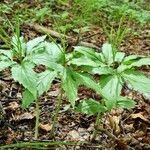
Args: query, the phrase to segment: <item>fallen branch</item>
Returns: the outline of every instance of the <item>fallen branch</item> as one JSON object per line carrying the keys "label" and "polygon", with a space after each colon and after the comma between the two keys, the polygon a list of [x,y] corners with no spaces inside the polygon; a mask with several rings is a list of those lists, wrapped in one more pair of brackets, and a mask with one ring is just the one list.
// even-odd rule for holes
{"label": "fallen branch", "polygon": [[[46,27],[36,24],[35,24],[29,23],[31,24],[26,24],[28,25],[34,29],[38,32],[43,33],[47,33],[53,37],[60,39],[65,38],[66,39],[68,44],[72,44],[77,42],[77,39],[71,37],[57,32]],[[99,50],[99,47],[91,43],[80,41],[76,44],[78,45],[87,47],[92,48]]]}
{"label": "fallen branch", "polygon": [[122,150],[126,150],[130,149],[130,146],[128,146],[125,140],[121,138],[118,138],[113,134],[106,129],[102,128],[103,127],[99,127],[95,129],[99,132],[103,132],[104,133],[115,142],[116,142],[117,146],[117,148]]}
{"label": "fallen branch", "polygon": [[115,141],[119,141],[119,139],[113,134],[107,130],[101,127],[99,127],[95,129],[97,130],[97,131],[105,133],[106,135]]}

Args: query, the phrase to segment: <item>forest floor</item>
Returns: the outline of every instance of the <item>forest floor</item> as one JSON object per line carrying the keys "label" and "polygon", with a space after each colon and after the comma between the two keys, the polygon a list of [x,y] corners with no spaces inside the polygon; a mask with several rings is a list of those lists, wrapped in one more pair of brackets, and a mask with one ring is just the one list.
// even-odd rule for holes
{"label": "forest floor", "polygon": [[[135,91],[132,91],[125,87],[122,91],[122,95],[128,96],[133,99],[137,102],[136,107],[133,109],[128,110],[124,109],[114,109],[110,112],[101,117],[103,127],[113,134],[116,137],[123,142],[119,144],[106,134],[104,133],[98,133],[96,140],[92,142],[90,141],[94,128],[95,116],[89,116],[74,112],[73,110],[69,108],[69,104],[65,98],[64,99],[59,113],[58,122],[56,127],[55,138],[56,141],[63,141],[76,142],[77,144],[72,146],[71,144],[65,145],[58,144],[56,147],[50,147],[46,149],[56,149],[57,146],[59,150],[60,149],[74,149],[93,150],[98,149],[111,150],[115,149],[122,150],[126,149],[145,150],[149,150],[150,148],[150,95],[143,95]],[[22,87],[11,78],[9,69],[7,69],[0,74],[0,102],[2,110],[0,120],[0,145],[11,144],[19,142],[23,142],[34,141],[34,136],[35,114],[35,106],[33,103],[28,109],[24,110],[21,107]],[[40,117],[39,136],[38,141],[51,141],[50,131],[52,127],[52,118],[55,108],[57,101],[57,97],[59,93],[59,81],[55,81],[52,85],[51,89],[45,94],[40,97]],[[140,27],[134,24],[134,29],[139,33],[135,35],[129,33],[123,41],[120,46],[120,50],[125,52],[128,56],[129,54],[150,55],[150,25],[148,24],[143,27]],[[80,37],[86,42],[91,43],[97,46],[101,47],[108,39],[102,27],[96,24],[92,24],[90,27],[90,30],[80,33]],[[24,22],[21,26],[21,31],[24,36],[28,39],[32,39],[32,38],[42,34]],[[86,97],[95,98],[95,93],[89,89],[81,87],[78,96],[81,98]],[[55,30],[51,25],[53,22],[48,20],[43,23],[38,23],[41,25],[48,28]],[[143,67],[139,70],[148,76],[150,75],[149,67]],[[78,33],[69,30],[66,34],[77,39],[78,37]],[[67,45],[69,50],[76,43],[72,43],[73,44]],[[22,3],[30,7],[34,3]],[[10,4],[9,1],[3,1],[8,5]],[[12,14],[6,14],[9,19]],[[31,148],[19,148],[22,149],[33,149]],[[7,33],[12,33],[9,29]],[[79,142],[83,142],[83,144],[79,144]],[[4,43],[1,40],[0,43]]]}

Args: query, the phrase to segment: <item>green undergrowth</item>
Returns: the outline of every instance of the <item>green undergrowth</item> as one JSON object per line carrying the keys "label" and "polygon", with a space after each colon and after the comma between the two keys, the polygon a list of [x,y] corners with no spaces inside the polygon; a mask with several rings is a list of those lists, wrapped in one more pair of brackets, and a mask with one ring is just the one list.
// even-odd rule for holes
{"label": "green undergrowth", "polygon": [[143,1],[137,2],[131,2],[127,0],[116,0],[112,1],[108,0],[86,0],[82,1],[78,0],[74,0],[70,5],[71,5],[69,9],[60,12],[56,15],[57,17],[54,16],[55,19],[58,24],[57,24],[63,32],[64,31],[68,31],[68,30],[91,25],[96,24],[101,26],[102,24],[103,23],[108,24],[111,26],[114,24],[118,25],[118,23],[122,17],[122,16],[126,16],[127,20],[127,24],[129,22],[136,23],[141,26],[145,25],[146,24],[150,21],[150,16],[149,9],[147,6],[150,4]]}
{"label": "green undergrowth", "polygon": [[87,26],[95,24],[100,25],[102,24],[102,20],[108,24],[117,23],[120,19],[122,16],[126,16],[131,22],[135,22],[141,25],[147,24],[150,20],[150,10],[149,3],[141,0],[136,2],[131,1],[127,0],[116,0],[112,1],[108,0],[83,0],[85,1],[77,0],[72,1],[66,0],[65,1],[59,0],[55,1],[57,0],[38,1],[28,2],[24,0],[18,0],[14,1],[10,1],[9,3],[0,2],[0,24],[5,28],[9,28],[9,23],[8,25],[7,19],[14,24],[16,21],[16,17],[18,17],[19,18],[21,23],[30,22],[36,22],[41,24],[44,23],[51,22],[53,26],[56,30],[58,28],[63,32],[64,32],[75,29],[80,27]]}

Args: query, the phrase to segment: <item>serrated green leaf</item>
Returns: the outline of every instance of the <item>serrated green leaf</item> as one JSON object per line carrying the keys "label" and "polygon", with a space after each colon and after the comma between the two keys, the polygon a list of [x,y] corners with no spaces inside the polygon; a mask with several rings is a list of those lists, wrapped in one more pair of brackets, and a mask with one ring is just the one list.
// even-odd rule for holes
{"label": "serrated green leaf", "polygon": [[120,107],[128,109],[133,108],[135,107],[136,103],[134,100],[124,97],[118,97],[117,100],[117,106]]}
{"label": "serrated green leaf", "polygon": [[71,70],[67,69],[66,72],[65,79],[64,77],[63,84],[63,88],[65,92],[67,97],[68,97],[68,99],[74,109],[75,103],[75,102],[77,99],[77,86],[78,88],[76,81],[73,76],[73,72]]}
{"label": "serrated green leaf", "polygon": [[36,64],[38,65],[41,64],[46,66],[50,66],[48,65],[53,62],[55,66],[55,64],[56,64],[54,60],[51,56],[46,53],[36,53],[38,54],[33,54],[32,56],[28,58],[30,60]]}
{"label": "serrated green leaf", "polygon": [[150,79],[145,76],[145,75],[140,72],[131,70],[126,70],[128,71],[125,71],[122,75],[125,81],[133,87],[133,89],[138,91],[142,93],[150,93]]}
{"label": "serrated green leaf", "polygon": [[46,36],[47,35],[39,37],[32,39],[34,40],[29,40],[31,41],[27,42],[26,47],[27,45],[27,54],[28,54],[35,50],[35,49],[39,44],[45,40]]}
{"label": "serrated green leaf", "polygon": [[10,60],[2,60],[4,61],[0,61],[0,71],[1,71],[7,68],[13,64]]}
{"label": "serrated green leaf", "polygon": [[111,95],[110,96],[108,92],[103,92],[103,91],[100,85],[93,80],[89,75],[78,73],[77,72],[73,74],[74,78],[75,78],[78,85],[85,85],[85,86],[94,90],[99,94],[105,99],[111,101],[113,101],[113,99]]}
{"label": "serrated green leaf", "polygon": [[12,52],[9,50],[4,50],[0,49],[0,54],[2,54],[6,56],[10,59],[12,60]]}
{"label": "serrated green leaf", "polygon": [[[105,61],[104,56],[100,53],[95,52],[94,50],[89,48],[80,46],[76,46],[74,50],[75,50],[76,53],[75,53],[78,57],[79,53],[81,56],[80,56],[81,58],[83,54],[83,58],[86,57],[84,58],[89,59],[87,63],[88,66],[88,63],[92,63],[92,65],[100,66],[105,66]],[[84,62],[83,60],[82,62]],[[85,64],[86,66],[86,63]],[[95,65],[94,64],[95,62]]]}
{"label": "serrated green leaf", "polygon": [[125,53],[121,52],[117,52],[115,56],[115,62],[122,62],[125,56]]}
{"label": "serrated green leaf", "polygon": [[38,75],[38,85],[37,86],[38,90],[38,94],[39,96],[43,94],[43,93],[48,91],[50,87],[52,82],[55,78],[57,75],[58,74],[54,71],[47,70],[39,74]]}
{"label": "serrated green leaf", "polygon": [[41,65],[39,64],[44,65],[49,68],[56,70],[58,72],[63,72],[63,66],[60,64],[59,64],[56,62],[54,60],[49,54],[45,53],[36,53],[38,54],[34,54],[27,59],[29,60],[36,64],[37,65]]}
{"label": "serrated green leaf", "polygon": [[[137,57],[138,58],[131,61],[127,61],[122,63],[117,69],[118,72],[121,72],[125,70],[129,69],[133,67],[140,67],[144,65],[150,65],[150,58],[143,58]],[[136,57],[136,55],[134,56]]]}
{"label": "serrated green leaf", "polygon": [[[107,99],[106,98],[104,99],[106,107],[108,108],[106,109],[110,111],[112,108],[116,107],[117,101],[117,97],[112,97],[108,94],[109,95]],[[106,92],[105,94],[107,94]]]}
{"label": "serrated green leaf", "polygon": [[132,63],[130,66],[133,67],[133,66],[140,67],[144,65],[150,65],[150,58],[142,58]]}
{"label": "serrated green leaf", "polygon": [[135,55],[128,55],[130,56],[126,56],[123,61],[123,64],[128,64],[128,65],[133,61],[137,60],[145,56]]}
{"label": "serrated green leaf", "polygon": [[81,46],[75,46],[74,49],[75,51],[80,53],[89,58],[91,58],[95,59],[96,58],[95,51],[93,49]]}
{"label": "serrated green leaf", "polygon": [[76,111],[90,115],[97,114],[95,113],[105,112],[107,110],[105,106],[102,105],[98,102],[92,99],[87,99],[89,100],[82,100],[79,104],[76,109]]}
{"label": "serrated green leaf", "polygon": [[26,89],[23,93],[22,104],[23,109],[24,108],[28,108],[31,103],[35,100],[35,98],[31,92],[28,92],[30,91]]}
{"label": "serrated green leaf", "polygon": [[105,43],[104,45],[103,43],[102,50],[103,55],[105,58],[105,60],[108,65],[110,65],[113,61],[113,52],[111,44]]}
{"label": "serrated green leaf", "polygon": [[113,97],[117,97],[120,96],[122,87],[122,83],[121,78],[116,75],[103,75],[101,78],[100,83],[102,90],[104,93],[107,93]]}
{"label": "serrated green leaf", "polygon": [[94,90],[99,93],[101,93],[101,88],[98,83],[95,82],[91,77],[86,74],[77,73],[77,72],[73,74],[74,78],[77,80],[78,84],[82,85],[86,85],[85,86]]}
{"label": "serrated green leaf", "polygon": [[114,107],[116,106],[117,98],[119,95],[120,97],[122,87],[122,83],[121,78],[120,78],[116,75],[103,75],[101,79],[100,83],[102,90],[102,94],[103,92],[106,98],[104,99],[108,110],[110,110]]}
{"label": "serrated green leaf", "polygon": [[15,81],[17,81],[21,84],[32,93],[35,98],[37,97],[37,76],[35,72],[34,72],[32,68],[33,66],[33,64],[26,62],[25,62],[21,64],[17,64],[15,65],[11,68],[12,76],[13,77]]}
{"label": "serrated green leaf", "polygon": [[50,42],[45,42],[45,48],[46,50],[54,60],[55,61],[57,61],[58,62],[59,60],[60,62],[63,57],[63,48],[58,44],[53,43],[55,42],[48,43]]}
{"label": "serrated green leaf", "polygon": [[85,56],[83,56],[79,58],[75,58],[70,61],[69,62],[69,63],[79,66],[89,66],[96,67],[101,66],[99,64],[93,61],[87,57]]}
{"label": "serrated green leaf", "polygon": [[122,64],[117,68],[117,72],[120,73],[126,70],[131,68],[131,66],[130,65],[126,65]]}
{"label": "serrated green leaf", "polygon": [[92,68],[91,71],[92,74],[97,74],[101,75],[106,74],[113,74],[114,70],[111,68],[107,66],[103,67]]}

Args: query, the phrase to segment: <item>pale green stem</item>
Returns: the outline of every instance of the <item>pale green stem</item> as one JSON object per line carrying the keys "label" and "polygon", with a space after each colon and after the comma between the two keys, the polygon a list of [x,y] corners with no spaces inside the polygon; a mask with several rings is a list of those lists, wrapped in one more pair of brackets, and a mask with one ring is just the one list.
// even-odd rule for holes
{"label": "pale green stem", "polygon": [[48,146],[52,146],[57,145],[55,146],[59,145],[57,146],[64,145],[72,145],[70,146],[78,145],[82,145],[86,143],[87,142],[73,142],[69,141],[71,142],[57,141],[49,141],[45,142],[22,142],[18,143],[20,142],[14,144],[10,144],[1,146],[1,148],[2,150],[7,149],[7,150],[11,148],[27,148],[40,147],[41,149]]}
{"label": "pale green stem", "polygon": [[38,130],[39,126],[39,119],[40,115],[39,102],[37,98],[36,103],[36,111],[35,109],[36,117],[35,130],[35,136],[34,137],[36,141],[38,138],[39,132],[39,128]]}
{"label": "pale green stem", "polygon": [[60,109],[62,101],[62,97],[63,93],[62,88],[60,91],[60,95],[58,97],[58,101],[55,112],[54,111],[55,115],[54,113],[53,123],[51,131],[51,136],[53,139],[54,136],[55,128],[58,121],[58,116]]}
{"label": "pale green stem", "polygon": [[95,123],[95,127],[92,137],[91,141],[94,141],[96,137],[98,132],[96,128],[99,126],[100,122],[101,113],[98,113],[96,119]]}

